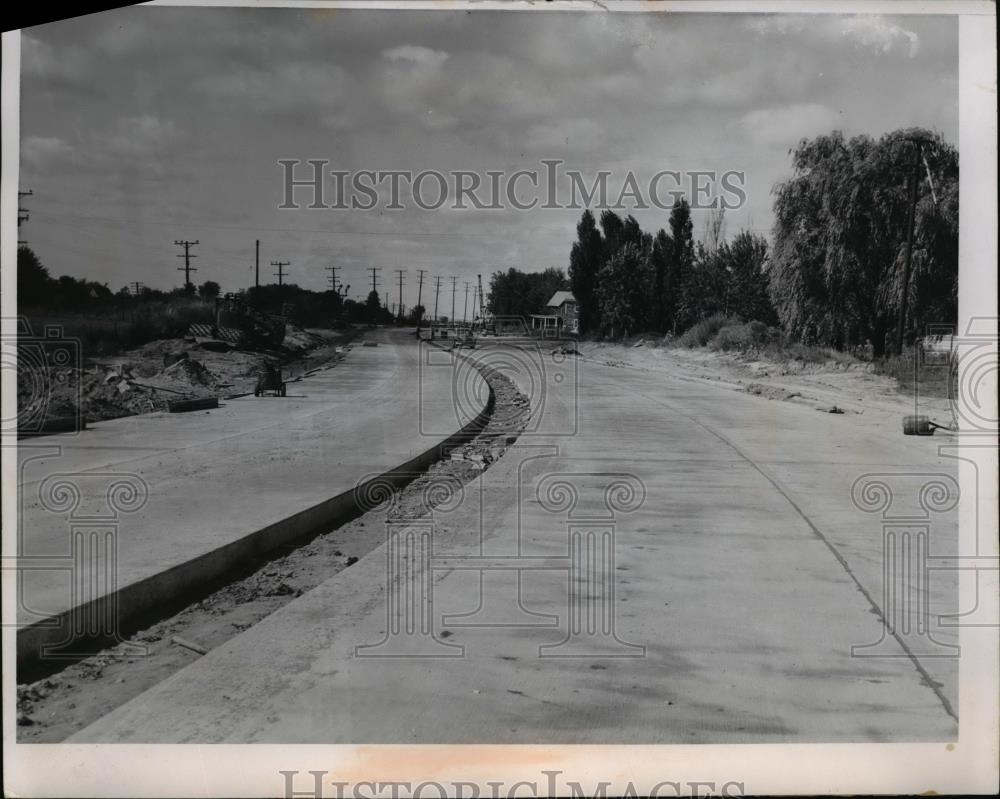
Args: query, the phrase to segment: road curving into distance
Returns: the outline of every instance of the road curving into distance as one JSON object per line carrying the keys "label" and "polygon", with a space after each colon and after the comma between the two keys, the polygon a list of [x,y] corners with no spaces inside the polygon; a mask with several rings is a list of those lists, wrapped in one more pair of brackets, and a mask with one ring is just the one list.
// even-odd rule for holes
{"label": "road curving into distance", "polygon": [[[243,743],[712,743],[932,741],[956,736],[957,659],[925,657],[902,638],[882,637],[882,520],[852,502],[852,487],[864,474],[947,474],[955,468],[924,443],[865,420],[740,394],[710,385],[579,361],[544,346],[534,352],[484,345],[471,358],[507,372],[532,399],[532,422],[514,445],[449,507],[435,511],[432,525],[416,520],[388,544],[69,739],[74,742]],[[933,548],[942,555],[954,550],[957,524],[953,510],[935,519]],[[955,611],[956,587],[942,580],[931,587],[933,614]],[[387,605],[397,572],[411,591]],[[955,630],[935,629],[939,642],[955,643]],[[416,606],[428,613],[400,614]]]}

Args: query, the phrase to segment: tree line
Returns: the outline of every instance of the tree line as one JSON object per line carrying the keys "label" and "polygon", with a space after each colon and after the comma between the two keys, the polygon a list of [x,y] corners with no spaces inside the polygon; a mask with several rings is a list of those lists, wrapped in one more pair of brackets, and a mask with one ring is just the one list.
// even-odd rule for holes
{"label": "tree line", "polygon": [[[876,140],[866,135],[846,140],[840,132],[800,142],[792,154],[793,177],[775,186],[773,243],[749,231],[740,231],[730,242],[721,238],[721,214],[712,215],[704,241],[694,241],[690,206],[682,199],[672,209],[666,226],[655,233],[643,231],[635,218],[605,210],[597,220],[589,209],[582,214],[570,255],[569,283],[578,302],[581,333],[616,336],[644,333],[680,333],[702,320],[717,315],[780,326],[791,340],[843,349],[869,344],[875,356],[884,355],[905,295],[907,339],[911,339],[929,324],[954,322],[957,317],[958,231],[958,160],[956,151],[938,135],[919,128],[892,132]],[[904,286],[910,208],[914,210],[910,276]]]}
{"label": "tree line", "polygon": [[635,217],[622,218],[609,209],[601,213],[599,223],[588,208],[577,225],[577,239],[571,250],[569,273],[571,288],[578,302],[581,331],[614,336],[648,332],[661,334],[681,332],[703,318],[717,314],[772,323],[777,321],[768,293],[767,265],[768,249],[767,240],[748,231],[739,232],[730,243],[708,236],[705,241],[694,241],[690,205],[682,198],[671,210],[667,226],[654,233],[643,231]]}

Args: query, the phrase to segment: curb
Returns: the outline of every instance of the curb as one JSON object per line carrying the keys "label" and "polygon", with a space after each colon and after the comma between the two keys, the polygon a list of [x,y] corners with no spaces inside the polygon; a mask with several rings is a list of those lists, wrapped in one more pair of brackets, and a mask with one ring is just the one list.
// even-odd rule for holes
{"label": "curb", "polygon": [[93,625],[111,612],[117,619],[119,636],[136,630],[171,611],[187,596],[210,588],[237,573],[255,558],[263,556],[283,545],[311,537],[344,523],[361,511],[357,499],[370,485],[388,483],[397,488],[410,481],[460,443],[474,435],[485,426],[492,412],[495,399],[494,391],[476,367],[488,390],[488,400],[476,417],[447,438],[407,461],[319,503],[186,562],[118,589],[114,592],[32,623],[17,630],[17,667],[19,680],[33,679],[36,669],[42,676],[58,669],[45,668],[47,664],[60,665],[68,663],[68,659],[42,655],[43,649],[63,646],[82,641],[112,645],[120,640],[109,634],[71,635],[70,629]]}

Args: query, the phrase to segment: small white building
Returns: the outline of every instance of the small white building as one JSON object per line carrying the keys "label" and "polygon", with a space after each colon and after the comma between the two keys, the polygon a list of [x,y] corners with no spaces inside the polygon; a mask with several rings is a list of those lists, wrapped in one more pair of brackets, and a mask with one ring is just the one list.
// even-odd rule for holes
{"label": "small white building", "polygon": [[547,304],[547,315],[531,315],[531,322],[532,330],[546,337],[557,337],[563,335],[575,335],[579,333],[578,310],[578,304],[573,294],[568,291],[557,291]]}

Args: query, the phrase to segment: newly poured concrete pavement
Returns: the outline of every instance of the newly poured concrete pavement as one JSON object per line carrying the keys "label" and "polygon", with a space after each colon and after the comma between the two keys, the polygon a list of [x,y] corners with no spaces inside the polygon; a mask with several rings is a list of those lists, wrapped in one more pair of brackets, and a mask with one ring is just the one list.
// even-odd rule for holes
{"label": "newly poured concrete pavement", "polygon": [[[908,438],[861,417],[832,415],[679,379],[540,355],[544,369],[531,369],[526,354],[482,349],[474,358],[511,367],[510,375],[532,389],[535,411],[529,431],[454,504],[435,511],[433,525],[418,520],[361,561],[73,737],[80,742],[549,743],[830,742],[948,740],[956,735],[957,660],[923,636],[886,637],[878,647],[855,650],[883,639],[883,517],[855,507],[851,487],[864,475],[950,474],[954,469],[927,439]],[[931,547],[937,555],[955,551],[956,518],[950,510],[933,516]],[[939,579],[930,592],[933,616],[955,610],[955,584]],[[954,644],[957,636],[934,625],[937,642]],[[900,503],[916,501],[890,477]]]}
{"label": "newly poured concrete pavement", "polygon": [[178,599],[250,555],[308,531],[351,506],[353,489],[366,476],[380,474],[419,458],[470,421],[486,404],[485,382],[472,386],[457,413],[448,381],[422,380],[421,350],[412,336],[400,331],[374,331],[365,339],[379,341],[377,348],[356,344],[343,362],[288,384],[286,397],[247,397],[226,401],[216,410],[183,414],[157,413],[98,423],[80,434],[31,439],[19,443],[19,659],[33,660],[42,645],[61,642],[66,628],[45,626],[45,619],[70,618],[80,632],[101,632],[103,617],[78,610],[88,601],[111,594],[118,596],[118,611],[129,617]]}

